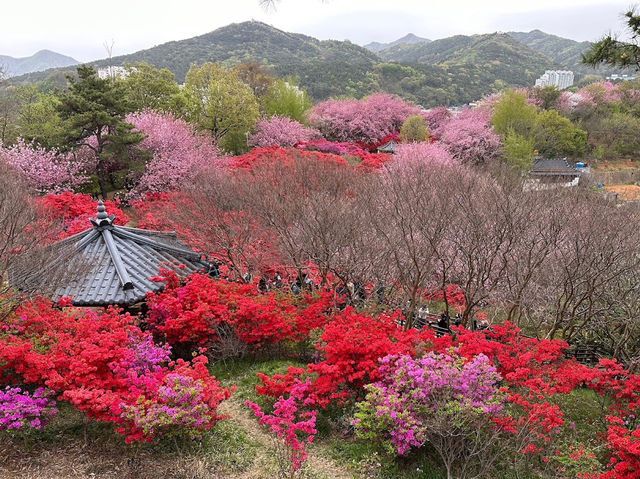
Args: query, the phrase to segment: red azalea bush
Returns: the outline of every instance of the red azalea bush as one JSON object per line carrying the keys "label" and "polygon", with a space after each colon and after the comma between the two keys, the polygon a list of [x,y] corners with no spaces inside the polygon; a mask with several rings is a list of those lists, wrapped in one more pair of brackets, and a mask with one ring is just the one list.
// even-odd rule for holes
{"label": "red azalea bush", "polygon": [[[58,399],[66,401],[93,419],[116,424],[118,432],[126,436],[127,441],[147,441],[165,433],[182,433],[186,428],[190,436],[210,427],[222,417],[216,413],[219,402],[229,397],[230,391],[221,388],[215,378],[209,375],[205,357],[197,356],[190,363],[181,360],[169,361],[169,347],[155,345],[150,335],[139,328],[134,317],[111,308],[98,312],[68,308],[69,304],[63,301],[53,308],[49,301],[42,299],[32,303],[27,303],[2,321],[0,340],[0,378],[5,382],[21,382],[47,387],[57,395]],[[130,412],[145,407],[161,408],[172,406],[175,415],[162,422],[152,423]],[[197,394],[186,403],[177,398],[196,388]],[[173,386],[173,395],[163,393],[164,388]],[[183,421],[187,416],[194,419],[187,423]],[[174,384],[177,377],[181,384]]]}
{"label": "red azalea bush", "polygon": [[430,329],[421,333],[413,329],[405,331],[397,327],[398,312],[390,315],[370,315],[357,313],[351,307],[331,317],[318,341],[316,348],[321,361],[308,365],[307,370],[292,368],[287,375],[277,375],[272,378],[259,374],[262,385],[255,388],[259,394],[277,397],[288,391],[302,374],[314,375],[314,379],[309,390],[317,404],[324,408],[332,401],[341,402],[348,398],[360,395],[365,385],[378,379],[378,359],[388,354],[414,354],[421,341],[434,336]]}
{"label": "red azalea bush", "polygon": [[182,285],[174,271],[163,271],[162,276],[155,279],[168,282],[163,292],[147,294],[147,302],[149,309],[147,320],[152,328],[163,335],[170,344],[205,345],[218,341],[219,328],[228,326],[242,342],[255,346],[293,341],[298,342],[306,339],[311,330],[321,327],[326,323],[326,312],[331,306],[332,296],[326,293],[293,295],[278,291],[259,294],[255,284],[245,284],[213,279],[203,274],[191,274]]}
{"label": "red azalea bush", "polygon": [[243,155],[232,158],[230,165],[231,169],[250,169],[259,164],[280,164],[284,167],[291,163],[293,158],[299,158],[320,161],[326,161],[347,166],[349,164],[342,158],[334,154],[330,154],[313,151],[308,151],[296,149],[285,149],[277,147],[269,147],[267,148],[255,148]]}
{"label": "red azalea bush", "polygon": [[[95,218],[97,213],[97,201],[85,194],[74,193],[67,191],[57,194],[48,194],[35,200],[37,204],[41,207],[45,221],[49,223],[60,222],[62,225],[62,231],[58,239],[68,237],[92,227],[89,218]],[[129,222],[129,218],[119,207],[120,205],[118,201],[105,200],[104,203],[107,213],[115,215],[114,223],[118,225],[124,225]]]}

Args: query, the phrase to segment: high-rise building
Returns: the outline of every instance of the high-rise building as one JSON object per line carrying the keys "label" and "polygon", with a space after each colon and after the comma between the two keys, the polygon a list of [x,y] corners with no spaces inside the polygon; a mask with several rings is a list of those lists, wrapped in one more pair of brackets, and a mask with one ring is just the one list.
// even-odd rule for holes
{"label": "high-rise building", "polygon": [[554,86],[561,90],[569,87],[573,85],[574,79],[574,75],[572,71],[551,70],[547,70],[541,77],[536,80],[535,85],[539,87],[550,86]]}

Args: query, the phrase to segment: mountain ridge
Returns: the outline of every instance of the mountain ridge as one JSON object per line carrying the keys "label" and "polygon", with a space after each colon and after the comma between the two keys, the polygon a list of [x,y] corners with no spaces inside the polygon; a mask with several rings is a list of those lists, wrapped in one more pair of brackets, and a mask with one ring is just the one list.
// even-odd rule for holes
{"label": "mountain ridge", "polygon": [[430,43],[429,42],[433,41],[427,38],[420,37],[412,33],[408,33],[408,34],[394,41],[387,43],[383,43],[375,41],[365,44],[363,47],[375,53],[376,53],[396,45],[401,44]]}
{"label": "mountain ridge", "polygon": [[5,76],[10,77],[18,76],[30,73],[44,71],[53,68],[62,68],[79,64],[79,62],[73,58],[53,51],[48,49],[42,49],[30,56],[26,57],[14,57],[6,55],[0,55],[0,66],[6,69]]}

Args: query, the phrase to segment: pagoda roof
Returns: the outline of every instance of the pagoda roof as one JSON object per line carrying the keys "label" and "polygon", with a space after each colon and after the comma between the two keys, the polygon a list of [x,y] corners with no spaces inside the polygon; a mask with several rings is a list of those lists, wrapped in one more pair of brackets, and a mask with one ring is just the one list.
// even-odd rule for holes
{"label": "pagoda roof", "polygon": [[11,273],[9,280],[16,287],[26,289],[41,278],[45,278],[43,288],[51,292],[52,298],[71,297],[73,306],[131,305],[143,301],[147,293],[160,291],[164,286],[163,282],[150,281],[151,277],[157,276],[160,268],[170,268],[182,276],[210,267],[200,254],[187,248],[179,241],[175,232],[163,232],[126,227],[114,224],[115,215],[107,215],[103,203],[99,200],[96,219],[90,218],[91,228],[46,247],[48,251],[44,264],[34,265]]}
{"label": "pagoda roof", "polygon": [[395,150],[396,144],[395,140],[391,140],[377,148],[377,152],[380,153],[389,153],[393,154]]}

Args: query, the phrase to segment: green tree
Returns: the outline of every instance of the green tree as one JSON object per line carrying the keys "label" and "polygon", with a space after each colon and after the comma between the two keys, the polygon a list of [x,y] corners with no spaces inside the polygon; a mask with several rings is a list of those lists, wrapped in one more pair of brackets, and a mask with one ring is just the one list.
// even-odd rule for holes
{"label": "green tree", "polygon": [[265,114],[269,116],[275,115],[288,117],[293,120],[300,122],[304,122],[308,111],[312,105],[311,101],[305,91],[300,88],[291,80],[276,80],[270,86],[267,92],[262,99],[262,108]]}
{"label": "green tree", "polygon": [[640,14],[637,14],[635,9],[631,9],[625,13],[626,20],[626,28],[629,33],[630,42],[624,42],[610,34],[605,36],[600,40],[592,45],[590,49],[582,56],[582,62],[595,67],[604,64],[622,68],[633,67],[640,71]]}
{"label": "green tree", "polygon": [[528,171],[531,167],[534,156],[534,140],[531,138],[527,138],[517,134],[512,128],[507,133],[503,140],[502,155],[503,161],[513,169],[524,172]]}
{"label": "green tree", "polygon": [[171,112],[178,116],[182,115],[184,107],[183,97],[180,93],[180,89],[171,71],[154,67],[146,63],[138,63],[134,65],[128,64],[124,65],[128,75],[120,81],[127,100],[135,110],[141,111],[147,109],[165,112]]}
{"label": "green tree", "polygon": [[541,104],[541,109],[550,109],[555,108],[556,102],[562,92],[558,88],[554,86],[545,86],[543,87],[534,87],[532,91],[532,96],[538,100]]}
{"label": "green tree", "polygon": [[596,144],[596,147],[602,147],[605,158],[613,158],[628,155],[636,158],[640,156],[640,136],[638,133],[640,130],[640,118],[627,113],[616,113],[598,120],[590,132],[590,140]]}
{"label": "green tree", "polygon": [[101,195],[106,198],[108,186],[115,186],[114,172],[128,169],[132,158],[130,148],[141,142],[144,136],[133,131],[134,126],[124,121],[127,113],[131,112],[131,106],[125,96],[119,83],[109,79],[100,79],[93,68],[84,65],[77,68],[78,79],[68,75],[68,91],[60,95],[57,110],[64,123],[65,131],[60,146],[67,149],[83,146],[93,152],[97,177]]}
{"label": "green tree", "polygon": [[238,78],[251,88],[256,98],[260,98],[266,94],[275,80],[269,73],[266,68],[254,62],[250,61],[237,64],[232,70],[237,74]]}
{"label": "green tree", "polygon": [[0,88],[0,143],[7,144],[13,143],[19,135],[17,128],[16,119],[19,109],[20,102],[17,93],[17,88],[14,86],[3,87]]}
{"label": "green tree", "polygon": [[413,115],[408,117],[402,125],[400,131],[400,137],[403,142],[422,142],[429,138],[429,133],[425,119],[420,115]]}
{"label": "green tree", "polygon": [[17,121],[19,136],[29,141],[34,141],[45,148],[49,148],[59,144],[64,135],[64,124],[58,112],[60,101],[57,96],[51,93],[44,93],[38,92],[35,85],[28,85],[17,88],[20,90],[18,94],[21,101],[21,106],[18,113]]}
{"label": "green tree", "polygon": [[555,110],[543,110],[538,116],[534,133],[535,145],[541,154],[549,157],[570,156],[580,156],[585,152],[587,145],[587,137],[586,132],[574,126],[570,120],[562,116]]}
{"label": "green tree", "polygon": [[525,93],[518,93],[513,90],[507,90],[501,95],[500,99],[494,107],[491,123],[498,134],[504,137],[512,130],[516,134],[526,138],[530,137],[536,124],[537,112],[535,106],[527,104]]}
{"label": "green tree", "polygon": [[214,63],[206,63],[201,66],[192,66],[187,74],[184,91],[187,99],[187,118],[197,125],[199,129],[207,131],[222,150],[227,151],[236,151],[237,138],[243,135],[253,127],[259,115],[258,103],[250,87],[243,83],[234,72]]}

